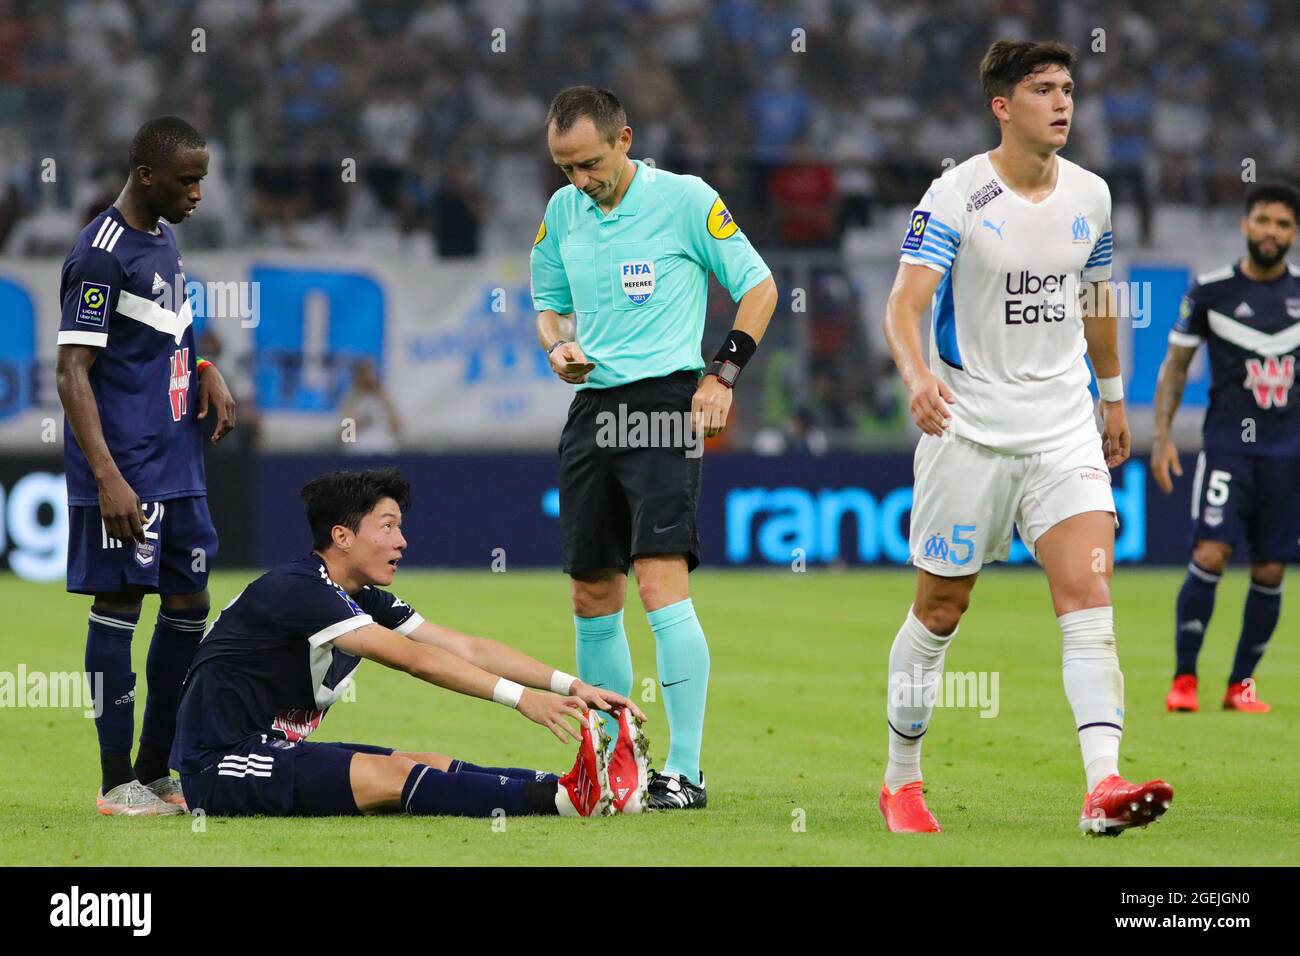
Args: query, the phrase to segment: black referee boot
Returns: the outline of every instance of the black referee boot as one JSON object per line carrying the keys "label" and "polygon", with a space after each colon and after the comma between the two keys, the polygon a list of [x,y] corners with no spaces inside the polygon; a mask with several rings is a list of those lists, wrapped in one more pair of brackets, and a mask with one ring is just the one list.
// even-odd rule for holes
{"label": "black referee boot", "polygon": [[703,809],[707,806],[706,783],[701,770],[701,783],[699,787],[677,773],[662,773],[651,769],[647,797],[647,809],[652,810],[685,809]]}

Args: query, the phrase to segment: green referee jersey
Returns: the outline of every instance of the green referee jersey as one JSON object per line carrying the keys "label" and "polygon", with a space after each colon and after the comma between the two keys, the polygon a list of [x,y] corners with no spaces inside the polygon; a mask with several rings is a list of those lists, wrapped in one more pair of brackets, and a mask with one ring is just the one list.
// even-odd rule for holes
{"label": "green referee jersey", "polygon": [[680,371],[704,369],[701,351],[710,270],[736,301],[772,273],[739,228],[715,190],[697,176],[679,175],[634,160],[637,170],[620,204],[607,215],[583,192],[571,184],[559,189],[549,201],[531,253],[531,284],[534,309],[575,315],[576,339],[595,369],[582,387],[606,388]]}

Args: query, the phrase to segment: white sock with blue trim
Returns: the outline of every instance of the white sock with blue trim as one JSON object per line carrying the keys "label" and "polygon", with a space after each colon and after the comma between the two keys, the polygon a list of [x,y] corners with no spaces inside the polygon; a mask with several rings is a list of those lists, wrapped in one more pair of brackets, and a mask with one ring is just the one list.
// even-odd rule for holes
{"label": "white sock with blue trim", "polygon": [[1089,792],[1104,778],[1118,772],[1119,747],[1123,732],[1124,684],[1117,653],[1112,607],[1097,607],[1069,613],[1057,617],[1063,636],[1063,678],[1066,695],[1074,715]]}
{"label": "white sock with blue trim", "polygon": [[887,716],[889,741],[889,757],[885,773],[885,783],[891,793],[908,783],[921,780],[920,759],[922,739],[929,726],[936,694],[942,679],[946,651],[957,630],[947,635],[937,635],[929,631],[910,609],[892,645],[889,660]]}

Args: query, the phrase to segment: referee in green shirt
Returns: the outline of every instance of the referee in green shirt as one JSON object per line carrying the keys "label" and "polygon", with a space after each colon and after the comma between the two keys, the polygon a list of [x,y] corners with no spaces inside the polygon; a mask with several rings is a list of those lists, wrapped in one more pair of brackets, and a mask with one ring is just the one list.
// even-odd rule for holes
{"label": "referee in green shirt", "polygon": [[[557,376],[577,388],[560,442],[560,517],[566,573],[571,576],[579,676],[592,685],[630,695],[634,676],[622,618],[629,565],[635,569],[639,593],[656,640],[656,660],[672,739],[663,773],[652,773],[648,797],[650,808],[703,808],[707,802],[700,756],[709,669],[708,645],[689,595],[688,573],[698,565],[700,547],[696,524],[703,439],[725,430],[735,381],[761,340],[778,300],[770,270],[740,230],[715,190],[698,177],[679,175],[628,158],[633,134],[620,101],[608,90],[584,86],[565,89],[551,103],[547,123],[549,151],[570,182],[550,198],[531,253],[532,294],[540,341]],[[740,304],[733,328],[707,369],[700,354],[710,271]],[[575,342],[561,336],[560,316],[574,315]]]}

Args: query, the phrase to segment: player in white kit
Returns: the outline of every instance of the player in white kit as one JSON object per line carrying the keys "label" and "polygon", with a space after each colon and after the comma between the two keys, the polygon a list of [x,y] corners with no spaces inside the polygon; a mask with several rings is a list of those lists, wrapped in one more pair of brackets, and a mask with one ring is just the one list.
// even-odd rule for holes
{"label": "player in white kit", "polygon": [[[910,395],[910,413],[923,432],[916,452],[910,552],[918,573],[915,600],[891,648],[889,663],[889,758],[879,804],[891,832],[936,832],[941,829],[922,798],[920,752],[947,653],[983,563],[1008,557],[1013,522],[1046,574],[1064,640],[1063,676],[1080,743],[1087,783],[1080,828],[1108,835],[1151,822],[1169,807],[1173,790],[1164,780],[1132,785],[1117,774],[1123,723],[1123,680],[1117,657],[1109,583],[1113,562],[1115,511],[1108,471],[1128,459],[1130,438],[1122,395],[1116,324],[1110,287],[1112,247],[1110,190],[1102,179],[1057,154],[1068,138],[1073,110],[1072,49],[1062,44],[1003,40],[991,45],[980,67],[983,91],[1003,135],[1000,146],[952,168],[934,181],[910,218],[886,315],[886,338]],[[1098,375],[1103,430],[1098,434],[1085,351]],[[929,362],[922,355],[920,322],[933,309]]]}

